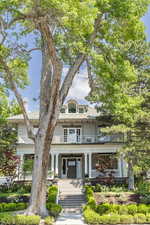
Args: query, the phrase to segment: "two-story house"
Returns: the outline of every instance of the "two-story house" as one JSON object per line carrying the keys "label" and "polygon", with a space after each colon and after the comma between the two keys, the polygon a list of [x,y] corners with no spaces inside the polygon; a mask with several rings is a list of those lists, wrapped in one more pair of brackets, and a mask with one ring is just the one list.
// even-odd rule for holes
{"label": "two-story house", "polygon": [[[106,168],[107,166],[105,176],[109,175],[110,172],[113,172],[114,176],[119,177],[127,177],[127,171],[126,164],[122,157],[118,158],[116,155],[122,145],[122,141],[120,137],[116,135],[107,136],[103,136],[100,129],[102,125],[102,121],[98,119],[99,114],[96,109],[87,105],[83,104],[78,104],[78,102],[74,100],[69,100],[62,108],[57,125],[55,129],[53,140],[50,152],[50,168],[52,176],[57,175],[61,178],[82,178],[86,176],[91,177],[104,176],[104,174],[98,170],[97,171],[97,166],[105,162]],[[10,122],[17,124],[18,128],[18,135],[17,154],[20,158],[21,166],[26,158],[32,156],[34,153],[34,145],[32,141],[27,136],[27,132],[26,127],[24,123],[23,115],[19,115],[9,118]],[[29,118],[35,126],[35,133],[38,127],[38,123],[39,117],[38,112],[28,112]]]}

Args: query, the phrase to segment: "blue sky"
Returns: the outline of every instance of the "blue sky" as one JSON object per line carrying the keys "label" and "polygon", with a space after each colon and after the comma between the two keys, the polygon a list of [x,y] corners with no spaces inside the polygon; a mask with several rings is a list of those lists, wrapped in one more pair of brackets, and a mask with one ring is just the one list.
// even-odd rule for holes
{"label": "blue sky", "polygon": [[[23,98],[24,96],[27,100],[28,98],[28,109],[31,111],[37,111],[38,109],[38,101],[35,101],[32,99],[37,98],[38,98],[39,94],[39,81],[41,66],[41,56],[40,52],[37,51],[32,53],[32,58],[30,62],[29,72],[30,80],[31,84],[24,90],[22,92]],[[88,93],[90,89],[89,89],[87,76],[86,71],[82,71],[77,77],[75,77],[72,87],[69,92],[69,96],[70,98],[74,97],[78,99],[84,99],[85,95],[86,97]],[[150,42],[150,8],[148,12],[142,19],[143,23],[144,22],[146,30],[147,38]],[[66,67],[64,70],[64,74],[66,71]]]}

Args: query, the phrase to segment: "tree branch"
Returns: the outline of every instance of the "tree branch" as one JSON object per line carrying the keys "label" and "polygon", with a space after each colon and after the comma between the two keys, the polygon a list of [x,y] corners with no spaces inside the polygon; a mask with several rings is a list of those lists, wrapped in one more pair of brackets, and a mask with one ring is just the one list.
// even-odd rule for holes
{"label": "tree branch", "polygon": [[85,60],[86,56],[84,54],[80,54],[82,55],[77,56],[74,63],[70,68],[65,78],[60,91],[60,104],[63,104],[66,97],[69,91],[69,89],[72,84],[73,80],[75,76],[75,75],[79,69],[84,60]]}
{"label": "tree branch", "polygon": [[[79,54],[76,58],[74,63],[73,64],[70,68],[65,78],[60,91],[60,104],[63,104],[66,97],[69,91],[70,86],[71,86],[76,73],[79,69],[82,63],[83,63],[87,56],[85,55],[87,54],[83,54],[79,53]],[[88,41],[88,47],[90,47],[93,43],[95,39],[99,28],[101,24],[101,21],[102,15],[99,17],[98,17],[95,19],[94,30],[90,37]]]}
{"label": "tree branch", "polygon": [[14,80],[13,79],[13,75],[10,70],[6,63],[2,58],[1,56],[0,58],[0,62],[3,68],[7,75],[6,75],[12,91],[13,91],[20,106],[22,110],[25,122],[27,127],[28,137],[32,139],[33,141],[35,140],[35,136],[33,131],[34,129],[32,125],[31,124],[26,111],[22,97],[19,92],[16,85]]}
{"label": "tree branch", "polygon": [[88,59],[86,61],[87,66],[87,70],[88,74],[89,85],[91,89],[90,93],[91,91],[91,94],[94,88],[94,82],[92,76],[91,66]]}
{"label": "tree branch", "polygon": [[[39,24],[39,28],[42,34],[46,44],[47,48],[47,54],[49,57],[51,62],[52,68],[52,72],[51,87],[49,90],[49,103],[47,107],[47,113],[49,124],[50,122],[50,121],[54,119],[54,121],[56,116],[57,118],[57,111],[59,103],[59,92],[61,80],[62,68],[63,68],[62,63],[58,56],[57,57],[57,52],[49,26],[46,21],[42,20],[44,21],[41,20]],[[48,80],[50,79],[46,76],[50,76],[50,74],[46,73],[45,75],[45,79]],[[41,88],[45,88],[44,86]]]}

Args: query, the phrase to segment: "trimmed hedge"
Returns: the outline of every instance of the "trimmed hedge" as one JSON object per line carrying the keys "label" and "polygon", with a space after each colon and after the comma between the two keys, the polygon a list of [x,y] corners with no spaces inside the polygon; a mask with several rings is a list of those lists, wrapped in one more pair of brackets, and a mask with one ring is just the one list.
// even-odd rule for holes
{"label": "trimmed hedge", "polygon": [[58,189],[56,185],[53,185],[49,187],[48,192],[48,202],[55,203],[56,203],[57,196],[58,192]]}
{"label": "trimmed hedge", "polygon": [[57,217],[60,213],[62,209],[63,208],[59,205],[55,203],[47,203],[47,209],[48,209],[51,216]]}
{"label": "trimmed hedge", "polygon": [[49,216],[45,218],[45,225],[52,225],[54,221],[53,217],[51,217]]}
{"label": "trimmed hedge", "polygon": [[11,224],[20,225],[38,225],[40,221],[40,217],[38,216],[33,215],[35,216],[16,215],[13,215],[9,213],[2,213],[4,214],[0,214],[0,224],[5,225],[13,225]]}
{"label": "trimmed hedge", "polygon": [[126,215],[110,214],[106,214],[101,216],[93,210],[89,208],[86,208],[83,213],[85,220],[86,223],[91,224],[145,224],[143,223],[148,224],[150,223],[150,214],[145,215],[140,213],[138,213],[134,215]]}
{"label": "trimmed hedge", "polygon": [[58,193],[58,189],[56,185],[53,185],[49,187],[48,192],[48,196],[47,205],[46,203],[47,209],[48,209],[51,216],[57,217],[60,213],[62,209],[62,207],[60,205],[56,204],[57,195]]}
{"label": "trimmed hedge", "polygon": [[0,212],[15,211],[19,210],[23,210],[27,208],[27,203],[0,203]]}

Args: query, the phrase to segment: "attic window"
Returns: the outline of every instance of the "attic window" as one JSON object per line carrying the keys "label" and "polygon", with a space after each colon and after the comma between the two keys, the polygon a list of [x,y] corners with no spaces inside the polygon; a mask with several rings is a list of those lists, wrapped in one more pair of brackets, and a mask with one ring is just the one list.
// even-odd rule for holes
{"label": "attic window", "polygon": [[79,113],[84,113],[84,108],[83,107],[79,107]]}
{"label": "attic window", "polygon": [[69,103],[68,106],[68,112],[71,113],[76,113],[76,104],[74,103]]}
{"label": "attic window", "polygon": [[63,106],[60,111],[61,113],[65,113],[65,108]]}

